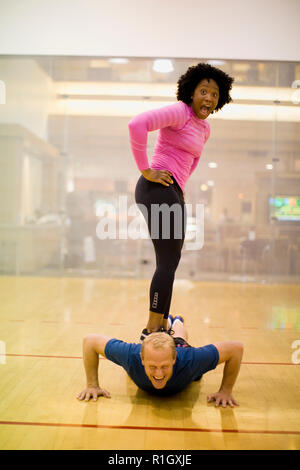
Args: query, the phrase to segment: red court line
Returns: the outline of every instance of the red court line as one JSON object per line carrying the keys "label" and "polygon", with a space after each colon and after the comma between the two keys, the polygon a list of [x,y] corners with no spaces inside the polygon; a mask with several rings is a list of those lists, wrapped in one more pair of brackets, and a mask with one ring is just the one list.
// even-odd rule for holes
{"label": "red court line", "polygon": [[[65,356],[47,355],[28,354],[14,354],[10,353],[8,354],[0,354],[0,356],[22,357],[27,357],[46,358],[50,358],[69,359],[83,359],[82,357],[78,356]],[[103,357],[99,357],[100,359]]]}
{"label": "red court line", "polygon": [[[11,353],[3,354],[0,353],[0,356],[21,357],[29,357],[44,358],[48,358],[69,359],[83,359],[83,357],[81,356],[65,356],[49,355],[27,354],[15,354]],[[254,362],[249,361],[245,362],[241,362],[241,364],[248,365],[279,365],[290,366],[288,365],[295,366],[300,365],[300,363],[296,364],[295,363],[275,362]],[[105,357],[99,355],[99,359],[101,359],[105,360],[107,358],[103,358]]]}
{"label": "red court line", "polygon": [[297,364],[299,367],[300,363],[296,363],[272,362],[241,362],[241,364],[247,365],[245,364],[252,365],[286,365],[284,366],[292,365],[296,366]]}
{"label": "red court line", "polygon": [[226,433],[249,434],[259,434],[296,435],[300,435],[300,431],[290,431],[268,430],[257,430],[235,429],[220,429],[200,428],[170,427],[138,426],[114,425],[81,424],[73,423],[58,423],[30,422],[8,421],[0,421],[0,425],[12,425],[35,426],[63,427],[67,427],[101,429],[118,429],[125,430],[162,431],[189,432],[205,432]]}

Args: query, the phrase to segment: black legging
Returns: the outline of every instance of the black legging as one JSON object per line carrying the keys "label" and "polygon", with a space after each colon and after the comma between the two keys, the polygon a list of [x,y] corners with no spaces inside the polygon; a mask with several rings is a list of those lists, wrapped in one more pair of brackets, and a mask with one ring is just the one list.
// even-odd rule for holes
{"label": "black legging", "polygon": [[182,190],[172,175],[174,183],[167,187],[159,183],[149,181],[142,176],[138,180],[136,187],[135,194],[136,202],[144,216],[147,223],[150,236],[154,246],[156,257],[156,270],[153,276],[150,288],[150,311],[163,314],[164,318],[168,318],[171,302],[175,272],[179,263],[185,235],[186,219],[186,213]]}

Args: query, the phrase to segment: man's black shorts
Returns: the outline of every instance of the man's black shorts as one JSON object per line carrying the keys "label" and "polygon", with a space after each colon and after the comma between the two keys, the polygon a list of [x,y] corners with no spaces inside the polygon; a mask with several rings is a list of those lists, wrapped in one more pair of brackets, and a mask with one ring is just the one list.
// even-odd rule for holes
{"label": "man's black shorts", "polygon": [[[173,339],[175,343],[176,348],[178,347],[183,348],[187,348],[192,347],[191,345],[187,343],[184,339],[179,337],[178,337],[173,338]],[[200,376],[194,379],[194,381],[199,381],[201,379],[202,375],[200,375]]]}

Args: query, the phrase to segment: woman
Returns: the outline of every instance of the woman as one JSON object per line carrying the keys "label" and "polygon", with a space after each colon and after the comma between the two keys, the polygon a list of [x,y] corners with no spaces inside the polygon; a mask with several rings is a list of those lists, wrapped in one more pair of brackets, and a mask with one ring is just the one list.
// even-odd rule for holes
{"label": "woman", "polygon": [[[179,263],[185,234],[185,215],[184,192],[186,182],[198,164],[203,147],[210,135],[210,127],[206,119],[213,113],[219,110],[227,103],[231,102],[230,91],[232,87],[233,79],[221,70],[204,63],[200,63],[195,66],[189,67],[185,74],[180,77],[177,83],[177,103],[154,110],[142,113],[131,120],[129,124],[130,145],[138,167],[142,174],[137,183],[135,195],[136,201],[145,217],[156,254],[156,270],[153,276],[150,288],[150,304],[148,324],[142,333],[141,340],[150,333],[162,329],[167,330],[168,317],[171,301],[175,272]],[[166,203],[168,208],[176,207],[179,211],[170,212],[170,232],[167,238],[163,235],[162,220],[152,209]],[[150,167],[146,150],[148,132],[158,129],[160,129]],[[177,216],[180,211],[181,217]]]}

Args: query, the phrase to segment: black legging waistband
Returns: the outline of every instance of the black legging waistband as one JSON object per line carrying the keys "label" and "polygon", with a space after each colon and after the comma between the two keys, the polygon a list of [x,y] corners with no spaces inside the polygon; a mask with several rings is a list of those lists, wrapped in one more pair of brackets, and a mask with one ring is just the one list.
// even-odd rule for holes
{"label": "black legging waistband", "polygon": [[[180,186],[174,176],[172,176],[173,184],[170,185],[176,190],[182,200],[183,198],[183,192]],[[141,174],[141,178],[152,184],[164,186],[165,185],[161,185],[161,183],[152,182],[148,180],[142,175]]]}

